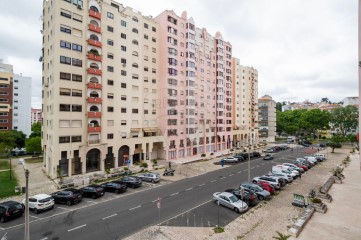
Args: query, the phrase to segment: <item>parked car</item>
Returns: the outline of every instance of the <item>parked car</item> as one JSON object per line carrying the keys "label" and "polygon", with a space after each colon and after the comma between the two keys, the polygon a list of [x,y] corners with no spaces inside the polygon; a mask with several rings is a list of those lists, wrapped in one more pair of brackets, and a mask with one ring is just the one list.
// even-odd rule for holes
{"label": "parked car", "polygon": [[82,194],[80,190],[73,188],[69,188],[64,190],[63,190],[52,193],[51,195],[54,199],[55,203],[61,203],[65,204],[69,206],[76,203],[81,202],[82,198]]}
{"label": "parked car", "polygon": [[17,218],[22,216],[25,210],[25,206],[21,203],[14,201],[8,201],[0,203],[0,222],[3,223],[11,219]]}
{"label": "parked car", "polygon": [[273,153],[276,151],[272,148],[268,148],[264,150],[263,151],[263,152],[268,153]]}
{"label": "parked car", "polygon": [[260,181],[255,185],[257,185],[261,187],[263,189],[271,193],[271,195],[275,194],[275,190],[276,191],[274,187],[270,184],[266,182]]}
{"label": "parked car", "polygon": [[281,189],[281,185],[280,181],[277,180],[279,179],[275,179],[268,177],[255,177],[254,179],[253,177],[252,183],[258,183],[259,181],[263,181],[268,183],[272,185],[276,190],[280,190]]}
{"label": "parked car", "polygon": [[268,199],[270,196],[270,192],[267,191],[263,189],[259,186],[255,184],[251,183],[242,183],[240,187],[245,188],[251,190],[256,193],[257,196],[259,200],[261,200]]}
{"label": "parked car", "polygon": [[238,189],[228,189],[224,191],[227,192],[231,193],[241,200],[247,203],[248,206],[253,206],[257,204],[258,203],[257,199],[257,195],[254,192],[250,191],[244,191],[244,189],[236,188]]}
{"label": "parked car", "polygon": [[[42,211],[49,210],[47,209],[52,209],[54,206],[54,199],[51,195],[45,194],[40,194],[30,197],[28,203],[29,209],[33,210],[35,214],[37,214]],[[25,200],[24,198],[23,203],[25,206]]]}
{"label": "parked car", "polygon": [[265,160],[273,160],[273,156],[269,154],[265,154],[267,155],[262,159]]}
{"label": "parked car", "polygon": [[299,167],[305,169],[303,170],[308,171],[308,167],[307,166],[297,162],[292,163]]}
{"label": "parked car", "polygon": [[276,173],[268,173],[270,174],[266,174],[261,177],[267,177],[277,179],[281,185],[281,187],[285,186],[288,182],[286,178],[284,176],[276,175]]}
{"label": "parked car", "polygon": [[236,155],[232,157],[237,158],[238,161],[243,161],[246,159],[241,155]]}
{"label": "parked car", "polygon": [[305,171],[304,169],[297,166],[297,165],[290,163],[283,163],[281,164],[289,167],[293,170],[295,170],[301,173],[304,173]]}
{"label": "parked car", "polygon": [[248,209],[248,205],[243,201],[237,198],[236,196],[231,193],[227,192],[215,192],[213,195],[213,199],[217,204],[222,205],[231,209],[232,209],[238,213],[243,212],[244,212]]}
{"label": "parked car", "polygon": [[224,161],[226,163],[235,163],[239,161],[237,158],[233,157],[227,157],[225,158],[224,158],[220,161]]}
{"label": "parked car", "polygon": [[92,185],[89,185],[80,189],[81,192],[83,197],[89,197],[95,199],[103,196],[105,192],[104,188],[102,186],[94,184],[90,184]]}
{"label": "parked car", "polygon": [[128,186],[126,187],[136,188],[141,186],[142,184],[142,180],[139,178],[135,176],[126,176],[119,180],[121,182],[126,184]]}
{"label": "parked car", "polygon": [[101,184],[101,188],[102,186],[106,192],[113,192],[117,194],[125,192],[127,189],[127,188],[126,184],[121,183],[112,181],[113,182],[109,182]]}
{"label": "parked car", "polygon": [[258,152],[253,152],[253,157],[261,157],[261,154]]}
{"label": "parked car", "polygon": [[155,183],[160,181],[160,175],[157,173],[144,173],[137,176],[143,181],[145,181]]}

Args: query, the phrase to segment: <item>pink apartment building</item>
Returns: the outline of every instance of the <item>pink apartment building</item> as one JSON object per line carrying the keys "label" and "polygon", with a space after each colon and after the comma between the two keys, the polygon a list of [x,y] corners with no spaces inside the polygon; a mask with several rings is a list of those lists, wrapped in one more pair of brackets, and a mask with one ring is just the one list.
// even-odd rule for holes
{"label": "pink apartment building", "polygon": [[177,16],[174,12],[166,10],[155,18],[160,27],[159,34],[160,46],[160,85],[159,94],[160,98],[159,105],[160,112],[159,119],[159,125],[165,141],[166,156],[167,160],[199,158],[204,152],[208,157],[210,153],[225,152],[232,148],[232,91],[232,74],[231,70],[232,60],[232,48],[229,42],[224,41],[218,31],[215,36],[210,35],[205,28],[197,28],[193,19],[187,17],[187,13],[183,12],[181,16]]}

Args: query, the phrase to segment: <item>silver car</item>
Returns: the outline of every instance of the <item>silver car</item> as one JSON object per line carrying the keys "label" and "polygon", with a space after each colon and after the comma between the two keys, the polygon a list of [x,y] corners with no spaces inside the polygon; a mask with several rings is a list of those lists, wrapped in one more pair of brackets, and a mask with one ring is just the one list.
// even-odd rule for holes
{"label": "silver car", "polygon": [[145,181],[155,183],[160,181],[160,174],[156,173],[144,173],[137,176],[143,181]]}
{"label": "silver car", "polygon": [[244,202],[231,193],[227,192],[217,192],[213,194],[213,199],[218,205],[222,205],[231,209],[232,209],[238,213],[243,212],[244,212],[248,209],[248,205]]}

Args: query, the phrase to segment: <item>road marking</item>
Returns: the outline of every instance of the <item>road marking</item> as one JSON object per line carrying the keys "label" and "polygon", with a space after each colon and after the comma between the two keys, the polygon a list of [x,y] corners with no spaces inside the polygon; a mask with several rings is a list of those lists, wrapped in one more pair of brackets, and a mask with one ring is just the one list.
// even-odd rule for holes
{"label": "road marking", "polygon": [[87,202],[92,203],[96,203],[98,202],[92,201],[88,201]]}
{"label": "road marking", "polygon": [[235,174],[231,174],[228,176],[233,176]]}
{"label": "road marking", "polygon": [[69,209],[61,207],[56,207],[63,210],[69,210]]}
{"label": "road marking", "polygon": [[104,220],[108,218],[110,218],[118,215],[116,214],[115,214],[102,218]]}
{"label": "road marking", "polygon": [[42,239],[39,240],[47,240],[49,238],[46,237]]}
{"label": "road marking", "polygon": [[200,187],[206,185],[204,183],[197,186],[199,186]]}
{"label": "road marking", "polygon": [[82,225],[68,230],[68,232],[81,228],[86,226],[86,224],[84,224]]}
{"label": "road marking", "polygon": [[141,205],[139,205],[135,207],[129,209],[130,211],[141,207]]}
{"label": "road marking", "polygon": [[29,215],[29,217],[32,217],[36,219],[40,219],[40,217],[36,217],[36,216]]}
{"label": "road marking", "polygon": [[174,196],[180,193],[178,192],[176,193],[174,193],[169,196]]}
{"label": "road marking", "polygon": [[212,183],[217,181],[215,180],[213,180],[209,182],[211,182]]}
{"label": "road marking", "polygon": [[243,171],[240,171],[236,173],[241,173]]}
{"label": "road marking", "polygon": [[193,189],[193,187],[189,188],[184,191],[188,191]]}
{"label": "road marking", "polygon": [[0,230],[5,230],[5,228],[0,228]]}

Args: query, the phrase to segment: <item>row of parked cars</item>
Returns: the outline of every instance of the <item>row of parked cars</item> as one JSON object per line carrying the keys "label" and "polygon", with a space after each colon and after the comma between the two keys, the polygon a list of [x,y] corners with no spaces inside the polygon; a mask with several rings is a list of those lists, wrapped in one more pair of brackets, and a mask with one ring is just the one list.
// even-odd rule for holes
{"label": "row of parked cars", "polygon": [[227,189],[223,192],[215,192],[213,195],[213,199],[218,205],[222,205],[231,209],[239,213],[247,211],[248,207],[256,205],[260,201],[268,199],[277,191],[282,189],[287,184],[291,183],[319,162],[325,161],[327,157],[323,154],[316,154],[312,156],[306,156],[302,158],[298,158],[292,163],[286,163],[278,164],[272,167],[271,171],[267,174],[253,178],[251,182],[242,183],[237,189]]}
{"label": "row of parked cars", "polygon": [[249,159],[247,158],[257,158],[261,156],[262,155],[258,152],[252,152],[250,153],[244,152],[242,153],[237,153],[236,155],[223,158],[223,159],[220,160],[223,161],[226,163],[234,163],[241,162],[247,160]]}
{"label": "row of parked cars", "polygon": [[[33,210],[34,214],[54,208],[54,204],[65,204],[69,206],[81,202],[83,198],[91,198],[95,199],[103,196],[107,192],[111,192],[118,194],[126,192],[128,188],[137,188],[142,186],[142,182],[145,181],[153,183],[156,183],[160,181],[160,175],[157,173],[144,173],[137,176],[126,176],[120,179],[100,184],[92,184],[79,189],[73,188],[69,188],[49,194],[39,194],[29,197],[28,205],[30,210]],[[14,218],[21,217],[25,211],[25,198],[22,203],[14,201],[7,201],[0,204],[0,221],[2,223]]]}

